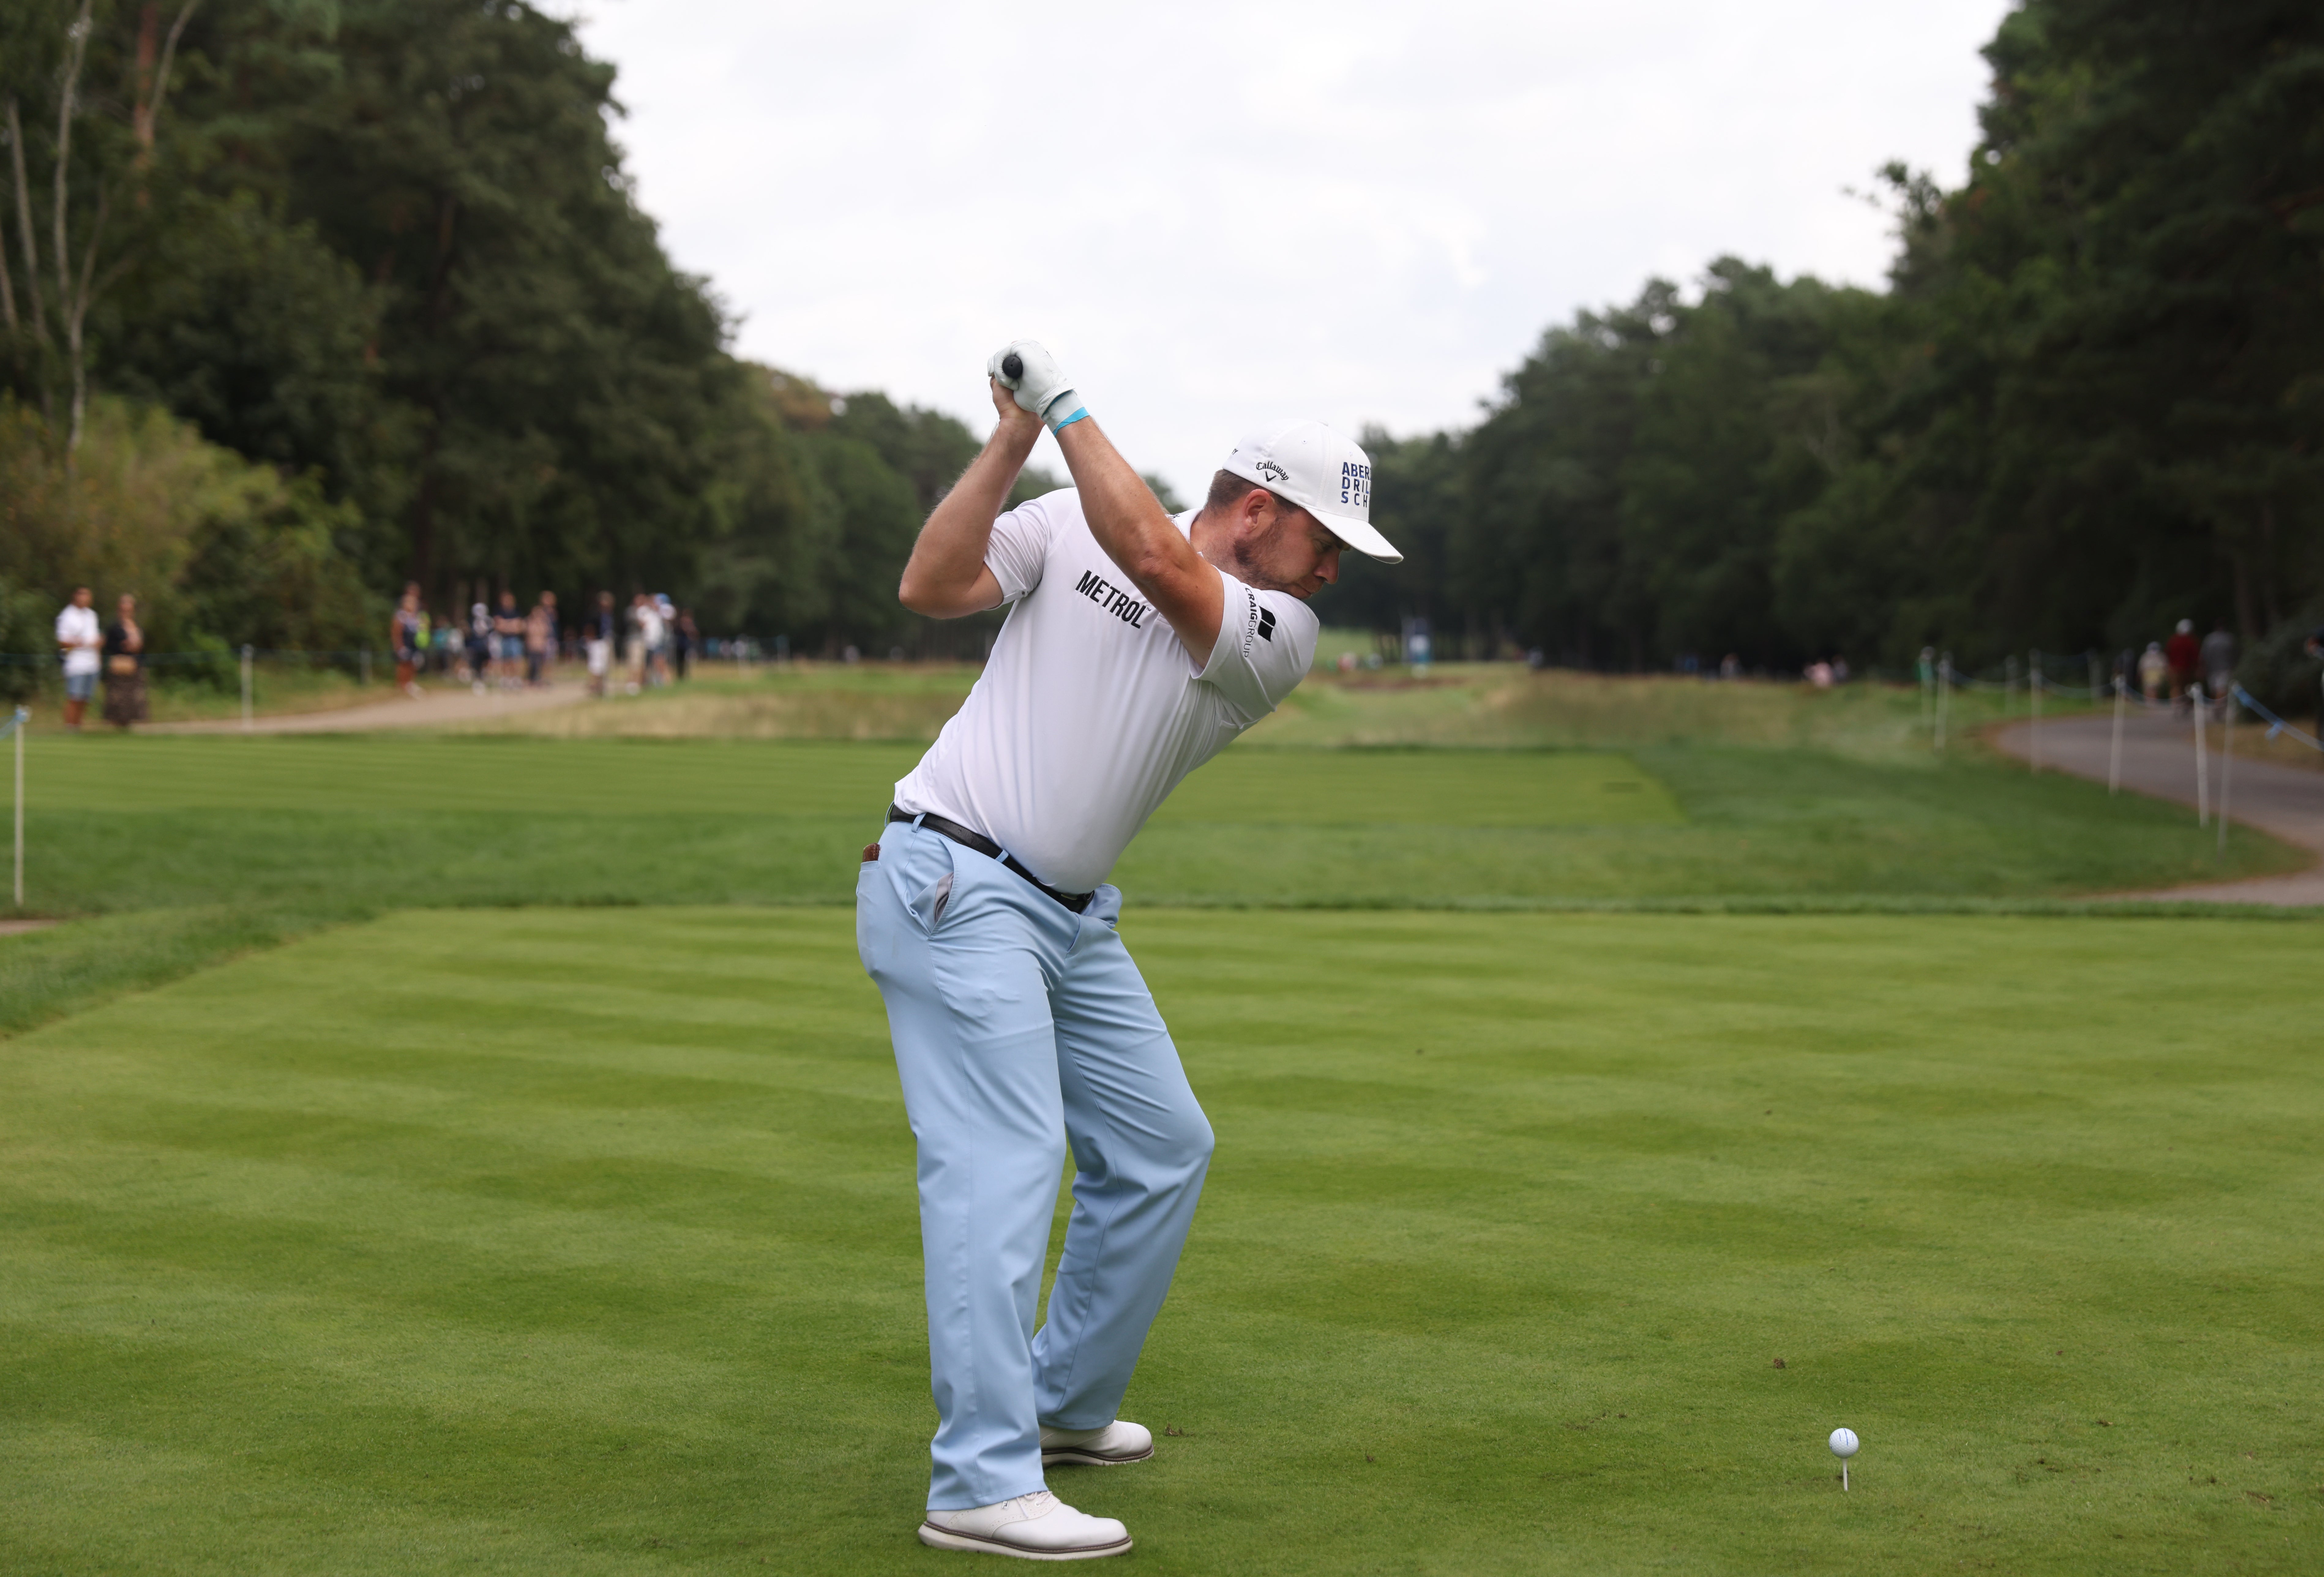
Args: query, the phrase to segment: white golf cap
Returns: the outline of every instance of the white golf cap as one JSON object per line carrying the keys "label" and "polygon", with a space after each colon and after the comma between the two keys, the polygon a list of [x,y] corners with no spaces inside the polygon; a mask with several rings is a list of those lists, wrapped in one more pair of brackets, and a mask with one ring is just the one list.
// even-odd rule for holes
{"label": "white golf cap", "polygon": [[1312,513],[1347,545],[1382,563],[1399,564],[1403,557],[1369,521],[1373,472],[1369,457],[1360,446],[1318,421],[1302,420],[1271,425],[1240,440],[1222,468],[1250,481]]}

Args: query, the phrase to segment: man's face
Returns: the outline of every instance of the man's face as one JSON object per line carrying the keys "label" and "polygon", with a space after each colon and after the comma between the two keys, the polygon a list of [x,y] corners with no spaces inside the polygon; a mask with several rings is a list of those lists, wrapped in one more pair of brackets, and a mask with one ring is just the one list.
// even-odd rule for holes
{"label": "man's face", "polygon": [[72,600],[75,606],[85,609],[93,606],[93,592],[87,586],[76,588]]}
{"label": "man's face", "polygon": [[1286,591],[1305,600],[1338,578],[1342,542],[1309,512],[1296,507],[1271,501],[1271,519],[1259,526],[1247,540],[1241,558],[1252,574],[1251,583],[1261,588]]}

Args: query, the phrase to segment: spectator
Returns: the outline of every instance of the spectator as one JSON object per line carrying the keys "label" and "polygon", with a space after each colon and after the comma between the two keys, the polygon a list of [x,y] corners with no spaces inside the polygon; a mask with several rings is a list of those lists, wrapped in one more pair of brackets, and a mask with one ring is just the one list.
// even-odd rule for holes
{"label": "spectator", "polygon": [[537,687],[543,683],[547,666],[553,662],[558,635],[554,594],[544,590],[524,622],[524,641],[527,684]]}
{"label": "spectator", "polygon": [[2206,695],[2217,701],[2228,696],[2237,659],[2236,642],[2223,621],[2218,621],[2211,632],[2202,640],[2200,654],[2200,667],[2205,678]]}
{"label": "spectator", "polygon": [[673,627],[672,641],[676,669],[676,678],[682,680],[687,678],[691,655],[700,645],[699,632],[689,610],[681,609],[678,613]]}
{"label": "spectator", "polygon": [[471,606],[466,653],[473,693],[482,696],[485,691],[493,662],[494,631],[491,611],[484,601],[476,601]]}
{"label": "spectator", "polygon": [[637,599],[635,612],[638,633],[637,656],[632,662],[632,694],[643,684],[661,684],[667,681],[667,625],[655,597],[641,593]]}
{"label": "spectator", "polygon": [[104,719],[124,731],[148,719],[148,703],[143,661],[145,636],[135,618],[135,598],[125,593],[118,599],[116,622],[106,630],[103,639]]}
{"label": "spectator", "polygon": [[66,686],[64,724],[69,731],[79,732],[99,675],[104,636],[99,620],[93,608],[93,593],[88,586],[76,587],[70,602],[58,615],[55,627],[56,639],[60,650]]}
{"label": "spectator", "polygon": [[420,595],[417,583],[409,583],[391,620],[391,644],[396,669],[396,682],[401,692],[414,700],[423,694],[416,677],[426,658],[425,614],[420,612]]}
{"label": "spectator", "polygon": [[518,687],[523,681],[526,644],[526,622],[512,591],[503,590],[500,595],[498,610],[492,622],[498,659],[495,676],[498,687],[504,689]]}
{"label": "spectator", "polygon": [[[2304,641],[2304,650],[2310,658],[2324,661],[2324,624],[2319,624]],[[2318,738],[2324,739],[2324,680],[2320,680],[2316,725]]]}
{"label": "spectator", "polygon": [[658,687],[667,687],[671,681],[670,650],[675,623],[675,606],[666,594],[658,594],[650,600],[649,607],[655,620],[653,639],[648,644],[653,666],[653,682]]}
{"label": "spectator", "polygon": [[625,693],[634,696],[640,693],[646,677],[648,658],[647,599],[643,592],[634,594],[625,615],[626,624],[624,654],[627,677]]}
{"label": "spectator", "polygon": [[617,633],[617,616],[613,595],[610,591],[600,591],[597,605],[586,627],[586,659],[588,676],[588,690],[592,696],[603,697],[606,692],[606,684]]}
{"label": "spectator", "polygon": [[1739,655],[1729,651],[1721,659],[1718,675],[1721,680],[1732,680],[1740,678],[1743,671]]}
{"label": "spectator", "polygon": [[2159,643],[2150,642],[2138,662],[2138,673],[2144,696],[2149,705],[2161,704],[2171,676],[2170,664]]}
{"label": "spectator", "polygon": [[2190,687],[2195,680],[2200,650],[2191,619],[2181,619],[2163,650],[2170,674],[2171,698],[2174,705],[2188,696]]}

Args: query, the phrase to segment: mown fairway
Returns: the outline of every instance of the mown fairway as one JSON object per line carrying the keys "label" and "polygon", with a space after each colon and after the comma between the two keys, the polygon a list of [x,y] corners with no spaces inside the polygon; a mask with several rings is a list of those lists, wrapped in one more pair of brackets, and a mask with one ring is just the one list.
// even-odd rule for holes
{"label": "mown fairway", "polygon": [[[1066,1498],[1130,1521],[1140,1570],[1193,1572],[2307,1572],[2324,1536],[2319,1124],[2324,1093],[2313,1026],[2317,925],[1981,918],[1331,914],[1135,912],[1128,925],[1222,1139],[1194,1240],[1127,1411],[1176,1431],[1152,1464],[1055,1476]],[[0,1568],[13,1572],[934,1572],[964,1564],[910,1541],[929,1430],[908,1140],[876,999],[858,971],[844,909],[413,912],[321,936],[88,1012],[0,1046]],[[1844,1422],[1867,1442],[1846,1497],[1821,1439]]]}
{"label": "mown fairway", "polygon": [[[411,906],[580,904],[847,904],[857,853],[922,747],[904,742],[481,737],[41,738],[30,753],[28,898],[33,912],[103,917],[0,948],[0,1030],[28,1026],[125,987],[154,982],[239,949]],[[1134,904],[1391,908],[1925,908],[2033,904],[2296,867],[2304,855],[2240,832],[2224,856],[2182,811],[2055,776],[2034,779],[1971,752],[1935,762],[1923,747],[1862,751],[1662,741],[1622,749],[1235,748],[1191,777],[1132,845],[1115,877]]]}

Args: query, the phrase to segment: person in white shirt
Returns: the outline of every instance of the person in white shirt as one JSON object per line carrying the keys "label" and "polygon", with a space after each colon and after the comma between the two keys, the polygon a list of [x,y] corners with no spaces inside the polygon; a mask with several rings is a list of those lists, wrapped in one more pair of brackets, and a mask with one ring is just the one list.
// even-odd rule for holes
{"label": "person in white shirt", "polygon": [[[1131,1545],[1120,1521],[1084,1515],[1047,1490],[1045,1463],[1127,1463],[1152,1455],[1151,1432],[1115,1416],[1185,1242],[1213,1139],[1152,998],[1115,930],[1121,894],[1105,880],[1123,849],[1178,781],[1278,705],[1309,670],[1318,630],[1305,599],[1336,576],[1343,546],[1394,564],[1401,558],[1369,522],[1370,466],[1360,448],[1317,422],[1282,423],[1237,445],[1200,509],[1172,519],[1109,441],[1040,346],[1019,341],[991,360],[997,431],[925,524],[899,588],[906,607],[943,618],[1011,604],[989,660],[966,701],[896,793],[881,840],[864,850],[858,890],[859,952],[884,1000],[918,1157],[936,1430],[923,1543],[1046,1560],[1116,1555]],[[1003,512],[1006,498],[1045,425],[1055,433],[1076,485]],[[1033,1321],[1066,1141],[1076,1164],[1072,1214],[1045,1325]]]}
{"label": "person in white shirt", "polygon": [[56,640],[60,650],[66,687],[64,721],[66,728],[78,733],[98,679],[103,633],[99,619],[94,611],[91,587],[76,587],[69,604],[59,613],[55,624]]}

